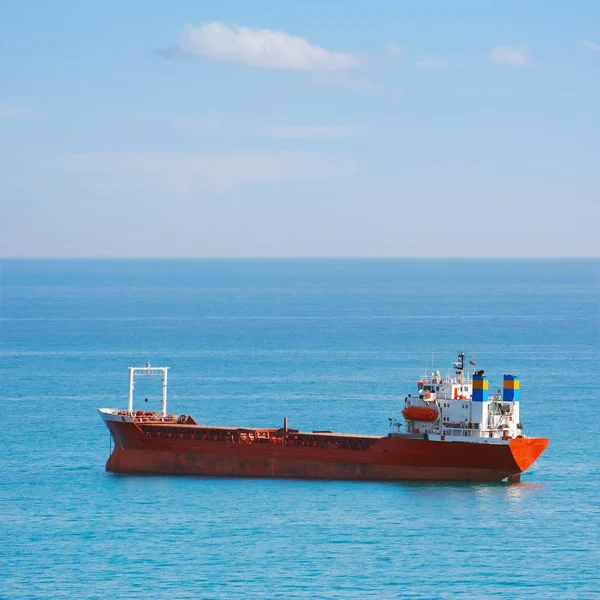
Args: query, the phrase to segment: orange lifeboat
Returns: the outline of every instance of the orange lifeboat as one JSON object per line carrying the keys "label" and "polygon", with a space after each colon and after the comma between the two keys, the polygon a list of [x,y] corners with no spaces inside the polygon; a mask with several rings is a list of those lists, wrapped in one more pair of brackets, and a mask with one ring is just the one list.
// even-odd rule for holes
{"label": "orange lifeboat", "polygon": [[410,406],[405,408],[402,412],[403,415],[406,420],[412,421],[433,422],[438,418],[439,414],[435,408],[425,407]]}

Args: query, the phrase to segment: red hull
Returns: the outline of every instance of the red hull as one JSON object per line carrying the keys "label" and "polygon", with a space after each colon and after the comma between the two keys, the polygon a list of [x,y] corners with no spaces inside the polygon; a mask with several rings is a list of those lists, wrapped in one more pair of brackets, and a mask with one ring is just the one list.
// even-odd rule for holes
{"label": "red hull", "polygon": [[461,481],[500,481],[508,477],[514,478],[531,466],[546,448],[549,440],[545,438],[519,438],[503,444],[454,441],[437,441],[414,438],[385,437],[379,438],[355,438],[364,442],[361,449],[333,447],[314,447],[307,445],[273,445],[269,443],[231,443],[225,440],[203,439],[193,433],[205,430],[192,426],[185,430],[191,432],[170,437],[156,437],[164,425],[144,425],[142,429],[132,422],[105,421],[115,441],[115,447],[105,467],[109,471],[124,473],[161,473],[215,476],[280,477],[350,480],[432,480]]}

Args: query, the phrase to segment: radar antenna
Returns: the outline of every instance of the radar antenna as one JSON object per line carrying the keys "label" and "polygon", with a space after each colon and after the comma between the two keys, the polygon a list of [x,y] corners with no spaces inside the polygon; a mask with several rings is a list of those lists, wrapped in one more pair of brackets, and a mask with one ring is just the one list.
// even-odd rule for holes
{"label": "radar antenna", "polygon": [[463,384],[464,380],[465,356],[465,352],[458,352],[458,359],[453,365],[456,371],[456,373],[459,377],[459,383]]}

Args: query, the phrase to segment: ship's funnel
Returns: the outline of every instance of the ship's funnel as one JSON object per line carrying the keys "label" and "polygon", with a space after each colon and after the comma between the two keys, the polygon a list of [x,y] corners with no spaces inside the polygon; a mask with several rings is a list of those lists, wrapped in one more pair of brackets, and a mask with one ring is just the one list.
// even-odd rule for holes
{"label": "ship's funnel", "polygon": [[503,396],[503,402],[520,401],[520,385],[518,377],[510,375],[504,375]]}
{"label": "ship's funnel", "polygon": [[488,402],[488,381],[486,377],[482,375],[477,374],[473,374],[472,379],[473,388],[472,395],[472,402]]}

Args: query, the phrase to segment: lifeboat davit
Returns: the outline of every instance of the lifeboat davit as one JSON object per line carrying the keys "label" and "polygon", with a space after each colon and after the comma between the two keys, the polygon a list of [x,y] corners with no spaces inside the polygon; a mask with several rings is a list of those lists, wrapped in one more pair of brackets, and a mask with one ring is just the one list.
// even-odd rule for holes
{"label": "lifeboat davit", "polygon": [[435,408],[425,407],[410,406],[405,408],[402,412],[403,415],[406,420],[413,421],[432,422],[438,419],[439,413]]}

